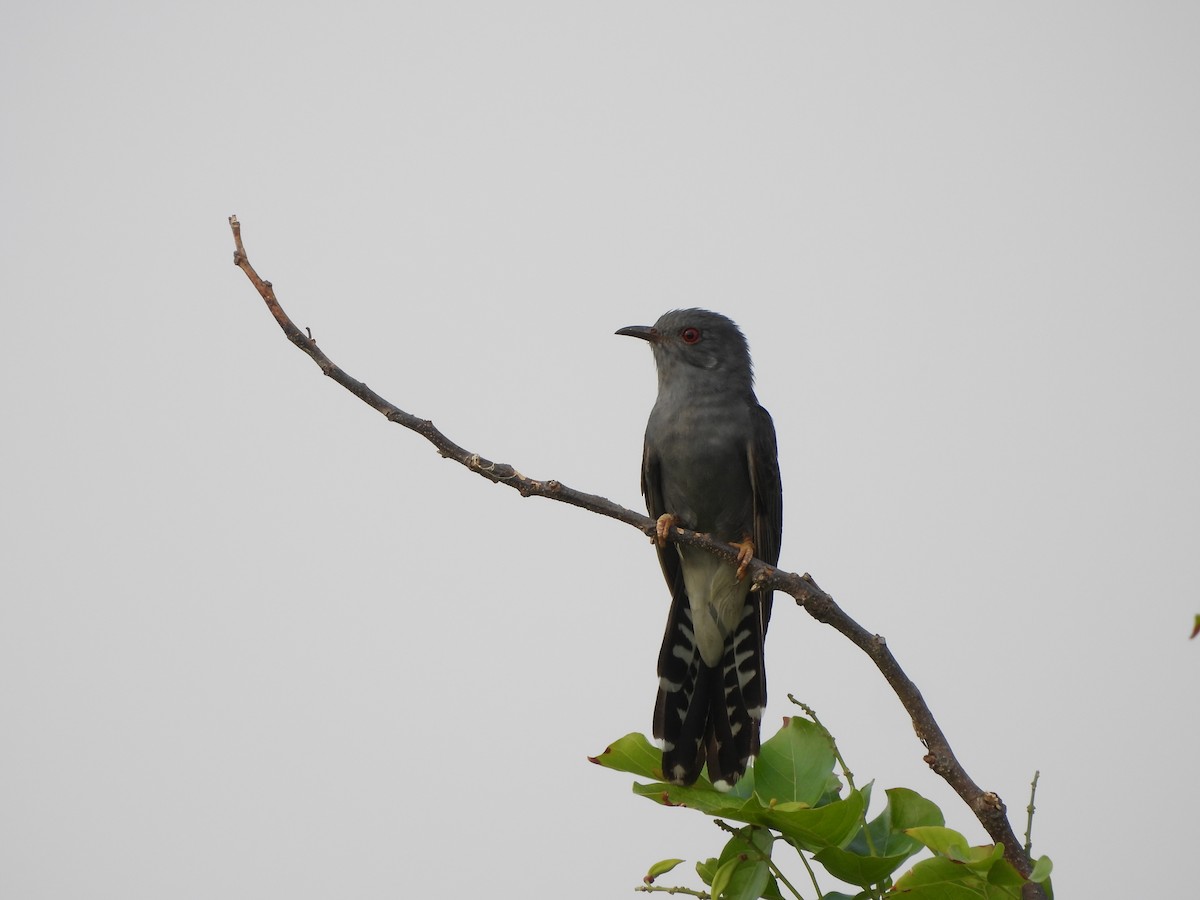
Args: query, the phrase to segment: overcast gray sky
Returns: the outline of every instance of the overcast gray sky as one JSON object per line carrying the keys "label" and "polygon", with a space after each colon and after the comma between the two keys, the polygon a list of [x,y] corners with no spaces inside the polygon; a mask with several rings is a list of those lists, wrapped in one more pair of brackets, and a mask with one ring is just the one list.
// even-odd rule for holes
{"label": "overcast gray sky", "polygon": [[[498,888],[530,897],[625,897],[654,859],[716,855],[724,837],[701,816],[634,798],[627,778],[586,763],[617,736],[649,728],[667,598],[651,547],[634,529],[481,482],[343,392],[286,342],[232,259],[226,216],[239,215],[251,258],[296,320],[349,372],[482,454],[637,508],[641,436],[656,384],[648,351],[611,333],[679,306],[710,306],[738,320],[752,343],[760,398],[777,421],[785,490],[784,568],[809,572],[865,626],[886,636],[978,782],[1006,798],[1020,832],[1032,773],[1041,770],[1034,850],[1053,856],[1060,896],[1181,896],[1191,890],[1198,800],[1200,642],[1189,643],[1200,538],[1199,299],[1200,9],[1192,4],[267,3],[9,4],[0,18],[0,289],[5,337],[0,637],[0,895],[13,900],[441,896]],[[876,670],[837,634],[779,601],[767,645],[772,732],[792,691],[819,709],[859,779],[910,787],[942,804],[950,824],[984,841],[967,810],[926,767],[908,721]]]}

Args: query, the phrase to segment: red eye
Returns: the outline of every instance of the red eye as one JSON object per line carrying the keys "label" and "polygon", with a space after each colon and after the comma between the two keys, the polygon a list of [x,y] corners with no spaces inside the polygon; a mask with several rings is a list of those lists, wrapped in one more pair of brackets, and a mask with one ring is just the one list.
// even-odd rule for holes
{"label": "red eye", "polygon": [[694,327],[685,327],[680,333],[680,338],[687,344],[692,345],[698,343],[701,338],[701,334],[700,330]]}

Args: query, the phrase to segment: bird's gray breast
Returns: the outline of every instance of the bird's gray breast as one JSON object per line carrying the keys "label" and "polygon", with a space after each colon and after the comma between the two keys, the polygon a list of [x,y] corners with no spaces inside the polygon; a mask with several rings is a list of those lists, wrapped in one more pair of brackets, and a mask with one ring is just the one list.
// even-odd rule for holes
{"label": "bird's gray breast", "polygon": [[658,458],[664,511],[674,514],[688,527],[728,541],[740,540],[752,532],[753,500],[747,459],[748,437],[752,427],[747,404],[741,398],[718,397],[694,398],[681,402],[660,399],[651,415],[647,430],[647,440]]}

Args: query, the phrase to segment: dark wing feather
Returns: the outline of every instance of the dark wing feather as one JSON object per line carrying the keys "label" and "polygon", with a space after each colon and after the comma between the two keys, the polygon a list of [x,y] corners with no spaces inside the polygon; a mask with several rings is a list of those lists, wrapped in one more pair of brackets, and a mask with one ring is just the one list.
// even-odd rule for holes
{"label": "dark wing feather", "polygon": [[[765,662],[765,637],[772,607],[772,591],[755,591],[748,594],[743,617],[727,645],[722,667],[724,678],[723,705],[714,701],[714,719],[725,719],[731,741],[709,749],[708,762],[710,778],[721,778],[729,783],[737,781],[745,771],[749,758],[758,754],[761,717],[767,701]],[[756,557],[774,566],[779,560],[782,525],[782,492],[774,427],[769,414],[756,403],[751,408],[751,434],[747,446],[747,462],[752,493],[752,536]],[[734,762],[726,758],[731,750],[734,754]]]}
{"label": "dark wing feather", "polygon": [[[644,447],[641,475],[641,490],[645,500],[649,516],[656,520],[667,511],[662,493],[661,474],[659,460],[652,452],[647,442]],[[678,554],[670,547],[658,547],[657,551],[660,564],[667,582],[673,591],[676,583],[682,584],[681,566]]]}
{"label": "dark wing feather", "polygon": [[[756,405],[751,410],[753,432],[749,455],[750,476],[753,495],[753,538],[757,557],[772,566],[777,566],[780,555],[783,517],[783,501],[776,435],[771,416],[763,407]],[[764,635],[771,614],[772,592],[765,592],[763,596],[763,627]]]}

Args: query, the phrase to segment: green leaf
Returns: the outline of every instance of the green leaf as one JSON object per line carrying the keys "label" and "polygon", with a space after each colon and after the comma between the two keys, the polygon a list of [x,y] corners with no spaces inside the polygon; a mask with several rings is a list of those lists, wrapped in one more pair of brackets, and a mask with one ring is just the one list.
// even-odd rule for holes
{"label": "green leaf", "polygon": [[764,801],[774,800],[780,803],[802,803],[812,807],[826,792],[835,761],[833,740],[824,728],[806,719],[792,717],[787,719],[778,733],[762,744],[759,755],[754,764],[755,790]]}
{"label": "green leaf", "polygon": [[716,858],[710,858],[704,861],[696,863],[696,869],[697,873],[705,884],[711,886],[714,877],[720,861]]}
{"label": "green leaf", "polygon": [[888,806],[891,811],[892,827],[899,832],[910,828],[926,826],[943,826],[945,821],[943,813],[937,805],[914,791],[904,788],[892,788],[885,792],[888,798]]}
{"label": "green leaf", "polygon": [[643,880],[647,884],[651,883],[658,877],[669,872],[685,860],[679,859],[666,859],[655,863],[651,866]]}
{"label": "green leaf", "polygon": [[814,857],[832,876],[844,882],[865,888],[886,881],[910,856],[910,852],[889,856],[871,856],[835,847],[830,847],[816,853]]}
{"label": "green leaf", "polygon": [[767,863],[761,860],[744,860],[734,871],[724,894],[725,900],[758,900],[766,889],[771,877]]}
{"label": "green leaf", "polygon": [[961,833],[942,826],[919,826],[904,830],[906,834],[915,839],[938,855],[957,861],[966,861],[969,857],[969,846],[967,840]]}
{"label": "green leaf", "polygon": [[795,845],[813,851],[832,846],[842,846],[848,842],[859,826],[864,808],[863,795],[857,791],[852,791],[846,798],[814,809],[808,809],[796,804],[778,804],[773,807],[761,808],[759,823],[774,828]]}
{"label": "green leaf", "polygon": [[902,894],[906,900],[969,900],[976,900],[983,895],[984,886],[982,880],[968,869],[944,857],[937,857],[919,862],[907,873],[897,880],[893,890],[898,894]]}
{"label": "green leaf", "polygon": [[710,892],[714,900],[717,900],[726,890],[732,878],[734,871],[743,861],[739,858],[734,858],[722,864],[717,870],[713,878]]}
{"label": "green leaf", "polygon": [[698,783],[689,787],[659,783],[646,784],[634,783],[633,792],[667,806],[681,806],[697,810],[708,815],[775,829],[794,844],[814,851],[847,843],[859,825],[864,805],[862,794],[856,791],[851,792],[846,798],[812,810],[797,802],[765,806],[756,798],[745,800]]}
{"label": "green leaf", "polygon": [[935,842],[966,858],[960,861],[948,856],[938,856],[918,863],[895,883],[894,891],[905,896],[906,900],[956,900],[963,898],[990,900],[1019,900],[1025,880],[1009,862],[1002,858],[1003,847],[997,844],[967,848],[966,852],[952,839],[939,839]]}
{"label": "green leaf", "polygon": [[[859,790],[863,797],[864,805],[864,814],[870,807],[871,799],[873,794],[874,782],[873,780],[863,785]],[[825,805],[824,802],[818,805]],[[831,800],[827,802],[833,802]]]}
{"label": "green leaf", "polygon": [[1017,890],[1018,895],[1025,880],[1015,868],[1006,860],[1000,857],[987,871],[987,880],[989,885],[1000,887],[1011,887]]}
{"label": "green leaf", "polygon": [[847,849],[856,854],[866,857],[900,857],[901,861],[921,849],[923,845],[917,840],[903,832],[909,828],[930,825],[942,826],[945,818],[935,804],[909,789],[895,788],[886,791],[888,802],[883,811],[853,838]]}
{"label": "green leaf", "polygon": [[614,742],[596,757],[589,757],[589,761],[613,770],[631,773],[638,776],[658,780],[662,780],[661,761],[661,752],[650,743],[644,735],[637,733],[631,733]]}
{"label": "green leaf", "polygon": [[667,806],[681,806],[697,810],[710,815],[725,817],[753,824],[764,824],[753,820],[738,815],[744,806],[761,809],[761,805],[754,799],[748,801],[726,793],[719,792],[706,783],[699,782],[691,786],[681,786],[658,782],[650,784],[634,783],[633,788],[634,793],[648,798]]}
{"label": "green leaf", "polygon": [[[773,874],[769,874],[767,887],[760,894],[762,900],[785,900],[785,899],[779,888],[777,880]],[[824,895],[828,898],[830,894]]]}
{"label": "green leaf", "polygon": [[1039,882],[1043,882],[1048,878],[1051,873],[1053,866],[1049,857],[1044,855],[1035,860],[1029,879],[1030,881]]}
{"label": "green leaf", "polygon": [[769,867],[764,859],[769,859],[775,838],[768,829],[756,826],[745,826],[732,836],[723,849],[719,862],[722,866],[731,860],[740,860],[741,864],[734,871],[725,890],[725,896],[731,900],[757,900],[767,888],[771,877]]}
{"label": "green leaf", "polygon": [[935,857],[918,863],[897,881],[893,890],[907,900],[987,900],[1019,900],[1021,888],[987,884],[986,880],[970,868],[945,857]]}
{"label": "green leaf", "polygon": [[749,825],[738,830],[728,841],[722,851],[720,862],[724,862],[736,856],[744,855],[754,858],[763,857],[770,858],[774,842],[774,838],[769,829],[758,826]]}
{"label": "green leaf", "polygon": [[968,848],[968,855],[964,863],[979,872],[988,872],[998,863],[1003,861],[1004,846],[1000,844],[993,844]]}

